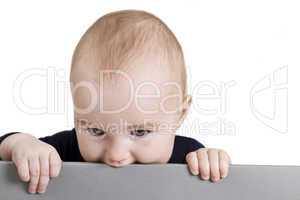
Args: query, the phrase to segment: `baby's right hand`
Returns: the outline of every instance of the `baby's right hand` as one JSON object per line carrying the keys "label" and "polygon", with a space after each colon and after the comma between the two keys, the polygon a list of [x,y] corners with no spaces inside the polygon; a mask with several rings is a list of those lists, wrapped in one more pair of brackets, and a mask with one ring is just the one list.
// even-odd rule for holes
{"label": "baby's right hand", "polygon": [[58,153],[54,147],[48,144],[43,142],[32,136],[28,134],[22,136],[22,132],[14,135],[10,136],[6,139],[14,139],[9,137],[14,137],[15,141],[11,147],[11,159],[14,163],[17,169],[18,175],[22,181],[26,182],[30,181],[29,184],[28,191],[31,193],[44,193],[48,185],[50,177],[57,177],[61,171],[62,162]]}

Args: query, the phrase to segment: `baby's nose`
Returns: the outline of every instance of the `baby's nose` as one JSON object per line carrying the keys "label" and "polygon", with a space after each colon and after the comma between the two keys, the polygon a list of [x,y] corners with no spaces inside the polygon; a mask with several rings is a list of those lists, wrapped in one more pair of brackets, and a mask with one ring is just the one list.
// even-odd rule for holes
{"label": "baby's nose", "polygon": [[126,140],[122,137],[114,136],[116,137],[110,138],[112,139],[110,144],[107,146],[105,154],[105,159],[103,160],[107,163],[106,164],[117,167],[123,166],[129,164],[131,160],[130,145],[127,140]]}
{"label": "baby's nose", "polygon": [[111,147],[106,153],[105,158],[106,156],[105,162],[106,160],[106,164],[116,167],[119,167],[129,164],[131,163],[129,163],[131,159],[130,155],[131,155],[129,151],[126,149],[118,147],[120,148]]}

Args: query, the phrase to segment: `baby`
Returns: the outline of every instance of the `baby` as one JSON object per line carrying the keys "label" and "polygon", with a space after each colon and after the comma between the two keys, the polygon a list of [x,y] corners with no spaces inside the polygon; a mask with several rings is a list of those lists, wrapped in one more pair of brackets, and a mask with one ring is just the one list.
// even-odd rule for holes
{"label": "baby", "polygon": [[59,175],[63,161],[80,161],[105,163],[113,167],[120,167],[135,163],[145,164],[152,163],[187,163],[189,171],[194,175],[198,175],[203,179],[215,182],[227,176],[230,162],[230,158],[224,150],[205,148],[201,143],[191,138],[174,134],[185,118],[191,103],[191,96],[187,95],[187,87],[185,63],[181,46],[172,32],[159,18],[147,12],[134,10],[124,10],[106,14],[94,23],[82,37],[74,52],[70,77],[72,95],[74,107],[74,129],[60,132],[50,136],[39,138],[27,133],[14,132],[6,134],[0,138],[0,157],[4,160],[12,160],[16,167],[20,179],[29,183],[29,193],[45,193],[50,177],[55,177]]}

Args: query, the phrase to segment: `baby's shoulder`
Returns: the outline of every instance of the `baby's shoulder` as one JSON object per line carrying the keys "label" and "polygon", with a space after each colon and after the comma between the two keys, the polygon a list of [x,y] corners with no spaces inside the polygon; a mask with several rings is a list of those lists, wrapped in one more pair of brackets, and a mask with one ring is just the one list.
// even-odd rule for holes
{"label": "baby's shoulder", "polygon": [[69,130],[64,130],[48,136],[38,138],[40,140],[53,145],[53,143],[60,143],[70,142],[76,140],[76,135],[74,127],[73,129]]}
{"label": "baby's shoulder", "polygon": [[197,140],[193,138],[179,135],[176,135],[175,137],[175,141],[174,146],[178,147],[179,149],[180,147],[190,151],[194,151],[200,148],[204,148],[204,145]]}
{"label": "baby's shoulder", "polygon": [[169,163],[185,163],[185,159],[186,155],[190,152],[195,151],[201,148],[204,148],[204,145],[197,140],[193,138],[179,135],[176,135],[175,138],[172,155],[169,161]]}

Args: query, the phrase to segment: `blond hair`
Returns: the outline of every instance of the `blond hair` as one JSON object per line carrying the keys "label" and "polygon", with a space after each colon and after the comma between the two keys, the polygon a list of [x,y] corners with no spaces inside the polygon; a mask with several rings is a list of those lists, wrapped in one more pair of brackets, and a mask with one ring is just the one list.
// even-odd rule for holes
{"label": "blond hair", "polygon": [[95,70],[106,69],[121,69],[125,70],[130,67],[130,63],[139,57],[146,56],[150,53],[154,53],[160,57],[164,67],[169,67],[170,73],[182,87],[183,95],[186,95],[186,72],[183,53],[181,46],[172,32],[162,20],[150,13],[138,10],[122,10],[120,11],[112,12],[105,15],[100,18],[88,29],[80,40],[74,52],[72,60],[71,79],[74,71],[75,70],[83,67],[85,72],[95,73]]}

